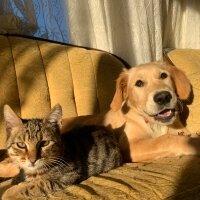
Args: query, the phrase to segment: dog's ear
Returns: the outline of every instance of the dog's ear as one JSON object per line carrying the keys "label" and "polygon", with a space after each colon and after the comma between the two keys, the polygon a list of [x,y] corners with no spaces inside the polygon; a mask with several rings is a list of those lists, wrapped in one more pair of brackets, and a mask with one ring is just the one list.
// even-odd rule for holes
{"label": "dog's ear", "polygon": [[189,80],[183,71],[174,66],[171,66],[168,68],[173,80],[174,80],[174,82],[178,96],[181,100],[186,100],[189,96],[191,92],[191,85]]}
{"label": "dog's ear", "polygon": [[120,109],[123,101],[127,98],[127,91],[128,75],[127,70],[126,70],[122,72],[118,78],[116,82],[116,90],[112,101],[110,106],[113,111],[116,111]]}

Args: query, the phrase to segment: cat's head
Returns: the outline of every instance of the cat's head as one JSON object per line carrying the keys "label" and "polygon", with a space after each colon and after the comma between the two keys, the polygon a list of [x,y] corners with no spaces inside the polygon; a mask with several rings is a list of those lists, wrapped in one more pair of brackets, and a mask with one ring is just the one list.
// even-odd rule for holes
{"label": "cat's head", "polygon": [[7,147],[9,155],[13,160],[16,163],[24,170],[25,174],[30,175],[40,174],[45,172],[56,163],[60,162],[61,150],[61,139],[60,134],[62,115],[62,109],[60,105],[56,105],[45,118],[41,119],[21,119],[8,105],[4,105],[4,117],[7,135]]}

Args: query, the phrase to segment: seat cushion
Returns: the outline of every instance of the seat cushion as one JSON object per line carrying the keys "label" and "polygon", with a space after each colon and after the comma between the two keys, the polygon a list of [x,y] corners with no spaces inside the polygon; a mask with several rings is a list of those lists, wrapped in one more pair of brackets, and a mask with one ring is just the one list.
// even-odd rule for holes
{"label": "seat cushion", "polygon": [[[132,200],[158,200],[162,199],[175,200],[199,200],[200,192],[200,172],[199,168],[200,164],[200,158],[198,157],[185,156],[180,158],[168,158],[156,160],[156,161],[140,163],[127,163],[122,166],[107,173],[104,173],[94,177],[91,177],[85,181],[84,181],[79,184],[68,187],[63,190],[50,195],[48,198],[44,197],[37,198],[41,200],[70,200],[74,199],[83,200]],[[0,196],[6,188],[10,187],[10,180],[0,183]]]}

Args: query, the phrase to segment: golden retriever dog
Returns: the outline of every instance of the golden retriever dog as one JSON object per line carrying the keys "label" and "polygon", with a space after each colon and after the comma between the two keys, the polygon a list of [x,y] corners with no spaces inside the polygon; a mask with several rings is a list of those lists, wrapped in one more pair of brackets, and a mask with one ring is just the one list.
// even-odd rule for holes
{"label": "golden retriever dog", "polygon": [[162,157],[186,155],[200,155],[200,138],[193,138],[187,136],[189,133],[179,120],[179,108],[178,104],[181,100],[185,100],[189,97],[191,90],[191,85],[185,74],[179,69],[166,63],[162,61],[139,65],[128,70],[123,71],[119,77],[116,84],[116,91],[111,104],[111,108],[107,113],[91,116],[83,116],[72,118],[67,118],[62,121],[63,126],[62,131],[64,133],[74,127],[95,124],[106,126],[116,133],[123,156],[125,161],[130,162],[134,162],[157,159]]}

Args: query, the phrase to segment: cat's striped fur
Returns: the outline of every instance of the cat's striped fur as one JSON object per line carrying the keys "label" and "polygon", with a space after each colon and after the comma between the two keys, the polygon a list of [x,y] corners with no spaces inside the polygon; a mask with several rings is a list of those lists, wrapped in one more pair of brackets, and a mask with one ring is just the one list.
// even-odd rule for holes
{"label": "cat's striped fur", "polygon": [[103,127],[91,126],[75,129],[65,134],[60,135],[60,130],[62,114],[62,110],[60,105],[56,105],[45,119],[38,119],[22,120],[13,112],[9,106],[4,106],[4,114],[8,136],[7,145],[8,152],[13,161],[22,169],[16,180],[20,182],[6,191],[3,196],[3,200],[26,199],[33,197],[48,196],[48,194],[61,189],[69,185],[78,183],[93,175],[108,171],[116,167],[120,166],[122,161],[120,152],[115,138],[113,134]]}

